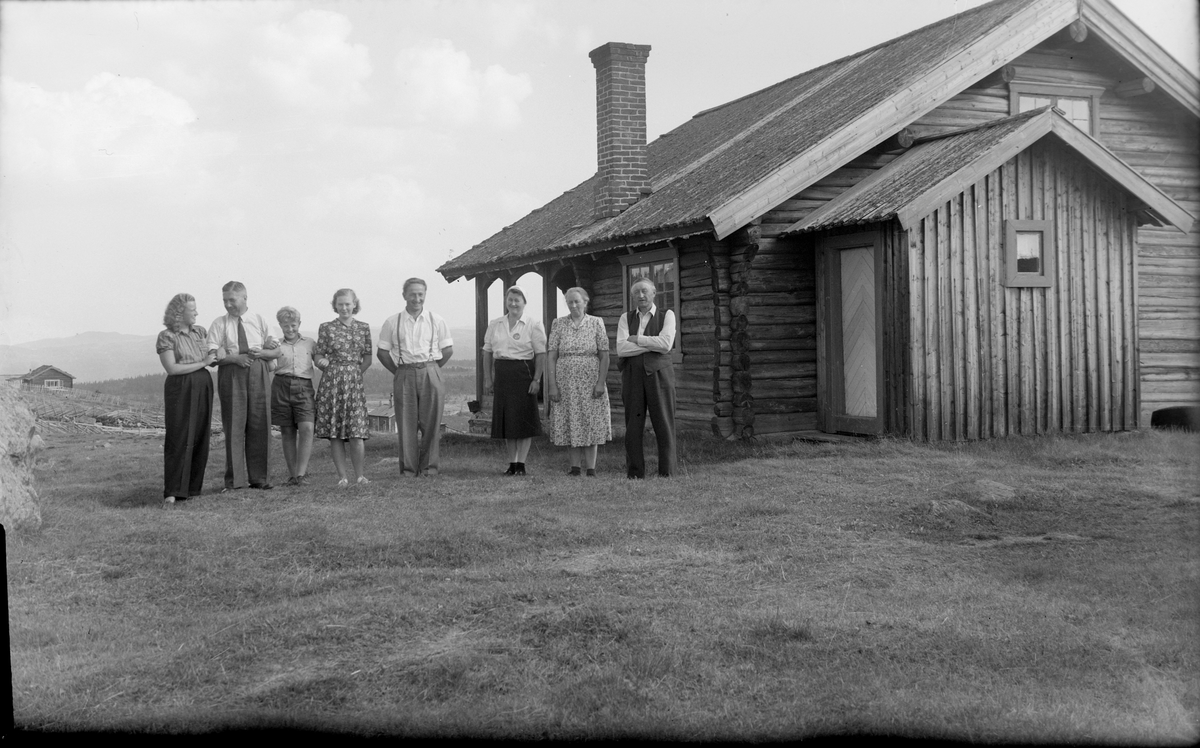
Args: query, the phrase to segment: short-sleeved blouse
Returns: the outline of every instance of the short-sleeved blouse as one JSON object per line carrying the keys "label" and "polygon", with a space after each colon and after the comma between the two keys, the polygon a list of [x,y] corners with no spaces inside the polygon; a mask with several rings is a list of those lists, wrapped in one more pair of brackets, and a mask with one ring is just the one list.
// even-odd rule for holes
{"label": "short-sleeved blouse", "polygon": [[160,354],[168,350],[173,350],[175,354],[175,364],[189,364],[203,361],[207,354],[207,333],[204,327],[199,325],[192,325],[190,329],[177,331],[166,329],[160,332],[156,341],[156,352]]}
{"label": "short-sleeved blouse", "polygon": [[537,354],[547,353],[547,336],[542,321],[528,315],[523,315],[516,325],[510,328],[507,314],[498,318],[491,320],[484,337],[483,350],[500,359],[533,360]]}
{"label": "short-sleeved blouse", "polygon": [[370,356],[373,351],[373,343],[368,323],[353,319],[349,327],[337,320],[321,324],[318,329],[318,339],[315,349],[316,356],[324,356],[328,358],[331,366],[338,365],[360,365],[364,355]]}

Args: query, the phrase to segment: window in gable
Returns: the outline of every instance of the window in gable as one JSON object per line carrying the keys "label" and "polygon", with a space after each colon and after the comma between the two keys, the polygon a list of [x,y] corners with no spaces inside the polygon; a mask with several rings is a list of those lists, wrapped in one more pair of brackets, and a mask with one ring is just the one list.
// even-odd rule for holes
{"label": "window in gable", "polygon": [[1063,116],[1084,132],[1096,137],[1099,131],[1099,103],[1103,89],[1092,87],[1070,87],[1014,81],[1009,84],[1010,94],[1010,114],[1018,114],[1046,106],[1053,106],[1062,112]]}

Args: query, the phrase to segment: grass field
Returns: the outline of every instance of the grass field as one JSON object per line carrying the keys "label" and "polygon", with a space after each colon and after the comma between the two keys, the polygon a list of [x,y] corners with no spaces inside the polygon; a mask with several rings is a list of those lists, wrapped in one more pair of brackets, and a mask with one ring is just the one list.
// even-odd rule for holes
{"label": "grass field", "polygon": [[[310,488],[208,495],[164,510],[160,504],[161,443],[156,437],[54,437],[38,471],[44,527],[9,539],[7,563],[15,722],[25,731],[128,730],[181,733],[271,726],[376,735],[761,739],[864,733],[973,740],[1185,744],[1200,738],[1200,489],[1195,468],[1200,436],[1145,432],[928,446],[893,440],[844,445],[753,446],[687,437],[678,478],[625,481],[620,442],[602,448],[599,479],[567,477],[565,452],[536,441],[526,479],[504,479],[505,458],[495,442],[450,435],[444,441],[441,477],[401,480],[391,438],[368,442],[369,487],[338,491],[326,445],[316,448]],[[213,449],[207,490],[219,489],[224,452]]]}

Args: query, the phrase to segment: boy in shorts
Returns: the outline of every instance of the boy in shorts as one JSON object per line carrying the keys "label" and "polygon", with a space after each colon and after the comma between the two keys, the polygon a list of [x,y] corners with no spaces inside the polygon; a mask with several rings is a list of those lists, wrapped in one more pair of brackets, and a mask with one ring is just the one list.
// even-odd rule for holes
{"label": "boy in shorts", "polygon": [[271,399],[271,421],[280,428],[283,452],[290,476],[285,486],[302,486],[308,483],[306,473],[313,446],[315,413],[315,396],[312,380],[314,371],[313,354],[316,342],[299,334],[300,319],[299,311],[286,305],[277,312],[277,319],[285,337],[279,343],[281,354],[276,361]]}

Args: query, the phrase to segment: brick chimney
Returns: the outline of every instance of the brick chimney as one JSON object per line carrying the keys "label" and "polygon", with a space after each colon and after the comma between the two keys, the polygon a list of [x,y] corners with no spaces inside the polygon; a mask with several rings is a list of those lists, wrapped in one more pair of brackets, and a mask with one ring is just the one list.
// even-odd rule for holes
{"label": "brick chimney", "polygon": [[593,219],[598,220],[618,215],[638,199],[642,191],[650,187],[646,157],[646,119],[645,66],[651,46],[611,42],[592,51],[589,55],[597,71],[597,114],[598,178],[595,189]]}

